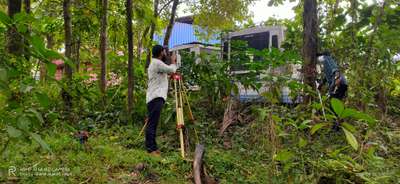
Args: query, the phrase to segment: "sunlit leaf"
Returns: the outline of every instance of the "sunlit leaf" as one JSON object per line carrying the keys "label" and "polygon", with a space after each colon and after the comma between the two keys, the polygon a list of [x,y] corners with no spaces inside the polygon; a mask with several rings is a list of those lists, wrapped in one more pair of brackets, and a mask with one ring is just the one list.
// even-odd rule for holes
{"label": "sunlit leaf", "polygon": [[307,145],[307,140],[306,140],[301,137],[300,138],[298,144],[300,148],[301,148]]}
{"label": "sunlit leaf", "polygon": [[312,122],[312,120],[304,120],[299,126],[298,128],[302,130],[311,126],[308,124]]}
{"label": "sunlit leaf", "polygon": [[356,130],[354,126],[346,122],[341,123],[341,125],[346,129],[351,132],[355,132]]}
{"label": "sunlit leaf", "polygon": [[358,148],[359,146],[357,141],[354,135],[343,127],[342,128],[345,134],[347,142],[354,148],[352,149],[358,150]]}
{"label": "sunlit leaf", "polygon": [[320,123],[315,125],[314,125],[311,130],[310,132],[312,135],[317,131],[323,127],[328,125],[328,123]]}
{"label": "sunlit leaf", "polygon": [[283,150],[279,152],[275,155],[275,160],[283,162],[287,162],[288,161],[292,158],[294,157],[294,153],[293,153],[288,150]]}
{"label": "sunlit leaf", "polygon": [[338,99],[334,98],[331,99],[331,104],[334,111],[340,118],[341,116],[341,115],[344,110],[344,106],[343,102]]}

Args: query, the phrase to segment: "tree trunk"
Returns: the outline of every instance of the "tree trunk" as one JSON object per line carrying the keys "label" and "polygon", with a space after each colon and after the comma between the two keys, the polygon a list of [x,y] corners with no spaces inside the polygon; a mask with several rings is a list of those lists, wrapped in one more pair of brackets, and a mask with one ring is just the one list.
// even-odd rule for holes
{"label": "tree trunk", "polygon": [[[24,39],[24,55],[27,61],[28,60],[29,62],[30,58],[30,54],[29,50],[30,44],[28,39],[24,38],[23,41]],[[24,0],[24,4],[25,6],[24,8],[26,13],[29,14],[30,14],[31,10],[31,1],[29,0]],[[31,26],[29,25],[27,34],[30,35],[31,33]]]}
{"label": "tree trunk", "polygon": [[25,11],[28,15],[31,11],[31,1],[29,0],[24,0],[25,7]]}
{"label": "tree trunk", "polygon": [[137,33],[137,55],[136,59],[137,57],[137,62],[139,63],[141,62],[141,58],[142,44],[142,37],[140,33],[141,32]]}
{"label": "tree trunk", "polygon": [[[304,31],[303,36],[303,54],[304,64],[303,69],[304,79],[304,83],[312,87],[312,89],[315,89],[316,69],[316,65],[317,43],[317,4],[316,0],[304,0],[303,24]],[[305,99],[305,103],[309,103],[311,99],[311,96],[307,95]]]}
{"label": "tree trunk", "polygon": [[179,3],[179,0],[174,0],[173,3],[171,12],[171,16],[169,22],[169,23],[166,30],[164,39],[163,44],[166,47],[170,46],[169,45],[169,41],[173,27],[175,20],[176,13],[177,7]]}
{"label": "tree trunk", "polygon": [[133,39],[132,20],[132,0],[127,0],[126,3],[126,9],[127,13],[126,17],[127,23],[127,27],[128,47],[128,114],[131,120],[131,116],[133,104],[133,96],[134,82],[133,59],[134,61],[133,50]]}
{"label": "tree trunk", "polygon": [[100,84],[100,89],[103,95],[103,102],[105,106],[105,102],[106,82],[106,71],[107,63],[106,58],[107,38],[107,16],[108,0],[102,0],[101,11],[101,21],[100,40],[100,55],[101,65]]}
{"label": "tree trunk", "polygon": [[[24,44],[22,35],[19,33],[18,32],[16,27],[14,26],[16,25],[13,25],[8,29],[7,34],[7,48],[9,53],[16,55],[22,55],[24,48]],[[10,18],[13,18],[14,15],[20,12],[21,12],[21,8],[22,4],[21,0],[8,0],[8,14]]]}
{"label": "tree trunk", "polygon": [[[149,66],[151,58],[151,47],[152,43],[155,30],[156,26],[155,28],[155,23],[153,20],[150,27],[150,39],[149,43],[151,44],[149,49],[148,50],[146,61],[146,69]],[[154,19],[157,19],[158,15],[158,10],[159,0],[154,0],[154,4],[153,11],[154,11],[153,13]]]}
{"label": "tree trunk", "polygon": [[[71,59],[72,41],[72,26],[70,9],[71,1],[69,0],[64,0],[63,3],[64,24],[65,42],[65,56],[67,59]],[[72,98],[70,94],[63,87],[62,94],[62,95],[66,108],[67,111],[70,112],[72,105]],[[72,79],[72,69],[69,65],[65,63],[64,66],[64,71],[66,75],[67,81],[67,87],[69,87]]]}
{"label": "tree trunk", "polygon": [[[40,67],[40,79],[41,81],[45,81],[47,73],[46,66],[47,65],[43,62],[41,62]],[[49,34],[46,35],[47,45],[47,49],[53,49],[54,42],[53,35]]]}
{"label": "tree trunk", "polygon": [[75,65],[76,69],[76,73],[77,71],[79,74],[80,67],[80,53],[81,43],[81,39],[79,36],[74,44],[74,60],[76,67]]}

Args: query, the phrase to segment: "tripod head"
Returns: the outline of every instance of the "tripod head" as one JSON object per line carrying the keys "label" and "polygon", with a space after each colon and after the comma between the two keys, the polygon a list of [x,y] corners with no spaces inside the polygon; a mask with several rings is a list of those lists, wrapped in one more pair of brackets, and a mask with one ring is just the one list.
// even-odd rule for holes
{"label": "tripod head", "polygon": [[171,79],[174,80],[178,80],[176,81],[181,80],[182,80],[182,77],[180,73],[176,72],[176,73],[171,74]]}

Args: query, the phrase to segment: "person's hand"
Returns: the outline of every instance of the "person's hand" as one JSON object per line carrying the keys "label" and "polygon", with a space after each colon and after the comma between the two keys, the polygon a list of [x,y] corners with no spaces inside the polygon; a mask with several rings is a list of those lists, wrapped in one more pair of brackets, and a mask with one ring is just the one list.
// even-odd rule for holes
{"label": "person's hand", "polygon": [[176,64],[176,59],[177,57],[174,51],[171,56],[171,64]]}
{"label": "person's hand", "polygon": [[339,72],[335,72],[335,86],[337,86],[337,88],[340,84],[341,83],[340,74]]}
{"label": "person's hand", "polygon": [[338,86],[339,86],[341,82],[340,78],[339,78],[335,80],[335,85]]}

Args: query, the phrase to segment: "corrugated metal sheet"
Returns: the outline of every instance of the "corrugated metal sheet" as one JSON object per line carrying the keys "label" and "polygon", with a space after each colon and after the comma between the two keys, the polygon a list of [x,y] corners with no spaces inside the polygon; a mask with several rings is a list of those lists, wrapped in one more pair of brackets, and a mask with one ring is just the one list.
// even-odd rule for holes
{"label": "corrugated metal sheet", "polygon": [[[207,40],[203,40],[199,38],[195,35],[195,28],[190,24],[175,22],[169,42],[169,48],[172,48],[179,45],[189,44],[190,43],[197,42],[207,44],[215,44],[220,43],[220,40],[219,40],[217,35],[214,35],[211,39]],[[164,35],[159,35],[155,34],[153,39],[161,45],[163,44],[165,30],[164,29],[163,34]]]}

